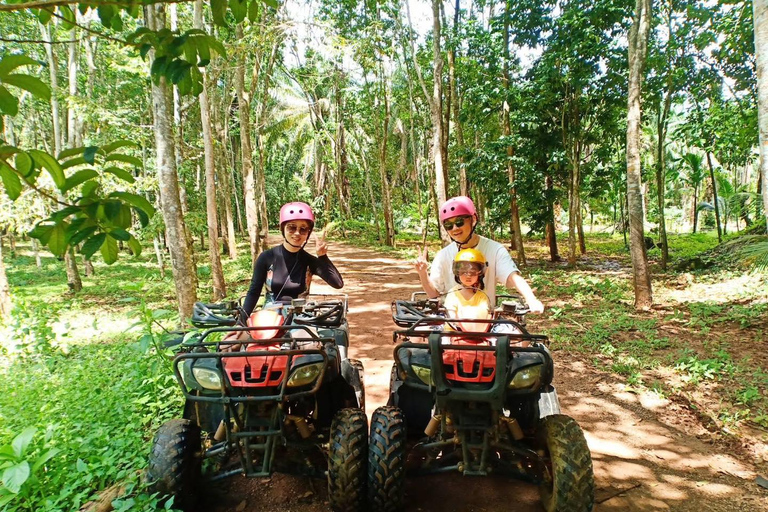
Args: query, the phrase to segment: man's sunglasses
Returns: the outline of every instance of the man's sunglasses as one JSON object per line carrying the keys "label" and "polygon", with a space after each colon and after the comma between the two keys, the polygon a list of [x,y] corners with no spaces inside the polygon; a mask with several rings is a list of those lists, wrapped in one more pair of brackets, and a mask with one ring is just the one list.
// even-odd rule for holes
{"label": "man's sunglasses", "polygon": [[288,233],[292,234],[298,231],[301,236],[309,234],[310,228],[305,226],[299,227],[297,225],[289,224],[285,226]]}
{"label": "man's sunglasses", "polygon": [[443,223],[444,228],[448,231],[452,230],[455,227],[459,228],[463,227],[466,221],[469,220],[469,217],[461,217],[453,221],[447,221]]}

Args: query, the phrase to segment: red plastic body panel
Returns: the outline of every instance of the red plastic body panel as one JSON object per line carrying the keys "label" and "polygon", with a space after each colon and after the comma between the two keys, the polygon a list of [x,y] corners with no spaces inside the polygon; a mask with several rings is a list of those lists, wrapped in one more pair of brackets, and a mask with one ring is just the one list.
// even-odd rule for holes
{"label": "red plastic body panel", "polygon": [[[495,352],[487,351],[455,350],[447,349],[443,351],[443,362],[446,379],[450,381],[474,383],[490,383],[494,380],[496,368],[496,357]],[[461,338],[451,338],[451,344],[460,345],[481,346],[485,347],[493,345],[489,340],[481,340]]]}
{"label": "red plastic body panel", "polygon": [[[227,357],[222,359],[223,366],[232,386],[247,388],[272,387],[280,385],[287,372],[288,356],[249,356],[243,357]],[[247,323],[249,327],[264,327],[273,326],[278,327],[284,324],[285,318],[274,310],[260,310],[253,313],[249,318]],[[243,352],[254,351],[280,351],[280,341],[272,344],[264,343],[253,343],[244,345]],[[279,328],[264,330],[255,330],[247,332],[253,339],[268,340],[277,336]],[[240,332],[236,332],[228,335],[224,340],[230,340],[237,337]]]}

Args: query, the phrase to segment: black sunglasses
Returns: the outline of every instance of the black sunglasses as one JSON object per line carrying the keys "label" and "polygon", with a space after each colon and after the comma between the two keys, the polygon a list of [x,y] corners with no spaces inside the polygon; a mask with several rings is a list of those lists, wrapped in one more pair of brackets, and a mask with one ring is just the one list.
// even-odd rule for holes
{"label": "black sunglasses", "polygon": [[299,227],[293,224],[289,224],[285,226],[288,233],[292,234],[298,231],[301,236],[305,235],[309,232],[310,228],[305,226]]}
{"label": "black sunglasses", "polygon": [[463,227],[465,223],[469,218],[470,217],[461,217],[454,221],[447,221],[443,223],[444,228],[448,231],[453,230],[454,226],[459,228]]}

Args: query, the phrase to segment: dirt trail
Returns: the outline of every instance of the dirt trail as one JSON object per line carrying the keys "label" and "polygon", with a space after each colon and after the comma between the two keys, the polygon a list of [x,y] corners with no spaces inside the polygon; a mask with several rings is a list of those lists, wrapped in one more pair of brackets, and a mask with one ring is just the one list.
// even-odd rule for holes
{"label": "dirt trail", "polygon": [[[564,413],[576,419],[585,432],[593,457],[596,480],[596,510],[601,512],[670,510],[687,512],[768,511],[768,491],[755,484],[756,469],[720,444],[714,444],[689,409],[650,394],[636,394],[625,391],[623,383],[613,375],[596,371],[590,363],[571,353],[557,350],[557,341],[553,340],[556,374],[555,380]],[[392,332],[395,327],[391,319],[390,304],[395,298],[406,298],[420,287],[412,264],[383,254],[333,242],[328,253],[343,275],[350,306],[349,313],[351,356],[364,362],[368,414],[385,403],[392,359]],[[541,511],[536,486],[500,478],[475,478],[447,474],[408,479],[406,487],[406,511]],[[247,512],[268,511],[319,512],[328,510],[324,482],[275,474],[267,481],[234,477],[217,490],[216,506],[207,508],[211,512]],[[317,293],[333,291],[323,283],[313,283],[312,291]],[[537,318],[530,318],[529,327],[535,332]]]}

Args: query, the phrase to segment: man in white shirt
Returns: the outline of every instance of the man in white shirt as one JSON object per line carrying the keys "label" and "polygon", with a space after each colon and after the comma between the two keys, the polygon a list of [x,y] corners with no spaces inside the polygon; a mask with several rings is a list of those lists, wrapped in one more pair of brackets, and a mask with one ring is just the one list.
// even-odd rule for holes
{"label": "man in white shirt", "polygon": [[476,210],[471,199],[465,196],[457,196],[446,201],[440,208],[439,213],[441,222],[455,244],[450,244],[437,252],[428,275],[428,256],[426,248],[416,261],[415,267],[424,290],[430,298],[435,298],[448,292],[455,284],[453,270],[453,260],[460,249],[475,248],[485,255],[487,265],[485,276],[486,287],[485,291],[491,300],[491,304],[495,304],[495,287],[498,282],[509,289],[515,288],[523,297],[532,313],[543,313],[544,305],[538,300],[504,246],[495,241],[479,235],[474,231],[478,221]]}

